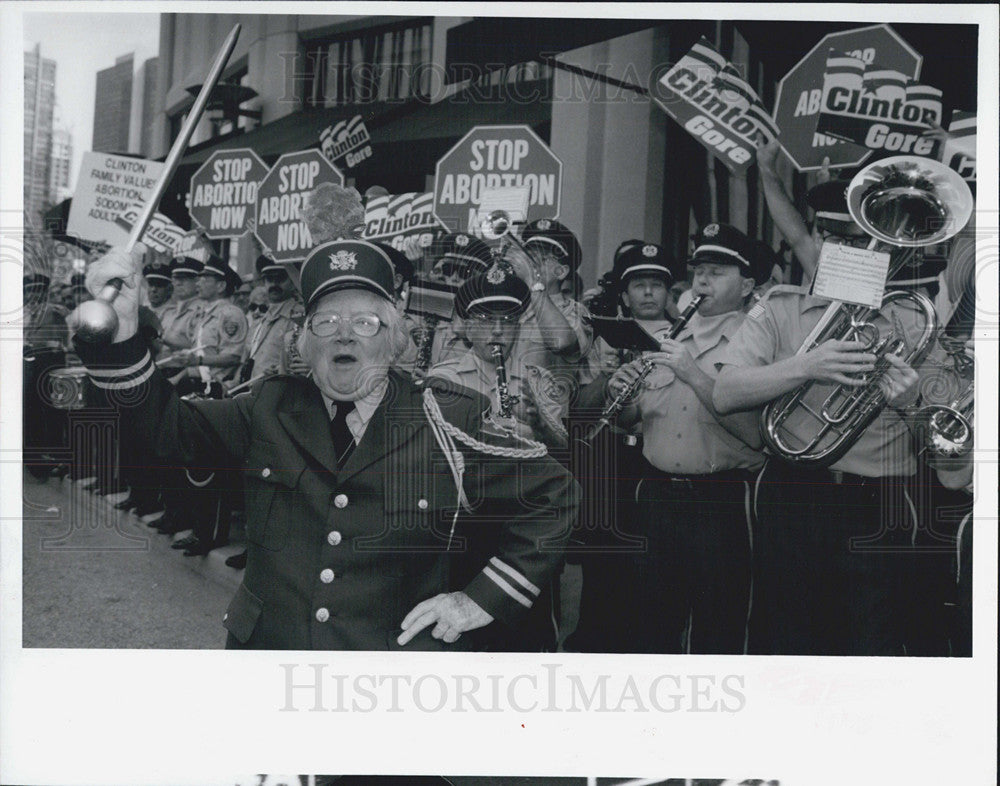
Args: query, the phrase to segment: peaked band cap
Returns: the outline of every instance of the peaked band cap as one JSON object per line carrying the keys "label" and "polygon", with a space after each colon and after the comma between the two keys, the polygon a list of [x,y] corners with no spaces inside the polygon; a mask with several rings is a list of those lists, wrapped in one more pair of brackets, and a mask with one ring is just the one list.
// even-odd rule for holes
{"label": "peaked band cap", "polygon": [[303,300],[308,311],[320,297],[331,292],[347,289],[363,289],[394,303],[394,268],[390,257],[384,248],[365,240],[350,239],[330,241],[317,246],[309,255],[303,264],[300,273],[300,282]]}

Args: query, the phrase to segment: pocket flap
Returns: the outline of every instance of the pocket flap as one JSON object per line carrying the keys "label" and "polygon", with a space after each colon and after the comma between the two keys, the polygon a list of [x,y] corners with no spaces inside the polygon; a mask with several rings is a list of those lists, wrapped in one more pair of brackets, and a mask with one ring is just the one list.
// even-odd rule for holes
{"label": "pocket flap", "polygon": [[242,584],[240,584],[223,618],[223,626],[242,644],[246,644],[253,632],[262,609],[262,601]]}

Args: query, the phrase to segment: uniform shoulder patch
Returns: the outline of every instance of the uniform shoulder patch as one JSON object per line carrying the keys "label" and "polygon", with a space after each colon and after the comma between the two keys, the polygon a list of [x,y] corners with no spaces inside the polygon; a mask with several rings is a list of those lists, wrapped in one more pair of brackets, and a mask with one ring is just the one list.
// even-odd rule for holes
{"label": "uniform shoulder patch", "polygon": [[764,314],[765,310],[763,303],[763,301],[757,301],[747,313],[747,319],[758,319]]}

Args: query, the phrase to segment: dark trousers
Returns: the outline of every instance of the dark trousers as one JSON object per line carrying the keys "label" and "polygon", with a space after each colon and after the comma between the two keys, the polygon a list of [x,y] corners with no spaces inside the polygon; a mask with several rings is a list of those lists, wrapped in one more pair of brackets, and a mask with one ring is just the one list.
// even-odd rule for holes
{"label": "dark trousers", "polygon": [[636,528],[638,518],[634,492],[650,467],[643,456],[640,442],[628,439],[607,429],[592,443],[573,443],[581,449],[573,454],[572,470],[582,489],[581,507],[568,550],[568,560],[580,562],[582,578],[578,624],[563,646],[569,651],[618,653],[633,652],[634,620],[629,611],[636,598],[636,562],[645,545]]}
{"label": "dark trousers", "polygon": [[903,655],[913,553],[914,517],[908,477],[867,478],[822,470],[806,470],[771,459],[759,479],[756,503],[757,525],[754,531],[754,578],[752,611],[750,619],[750,653],[755,654],[849,655]]}
{"label": "dark trousers", "polygon": [[745,650],[746,623],[750,588],[750,540],[748,508],[751,473],[742,471],[731,471],[699,476],[669,476],[657,473],[643,480],[638,491],[638,521],[647,540],[647,549],[637,560],[638,593],[631,606],[637,612],[632,651],[642,653],[742,654]]}

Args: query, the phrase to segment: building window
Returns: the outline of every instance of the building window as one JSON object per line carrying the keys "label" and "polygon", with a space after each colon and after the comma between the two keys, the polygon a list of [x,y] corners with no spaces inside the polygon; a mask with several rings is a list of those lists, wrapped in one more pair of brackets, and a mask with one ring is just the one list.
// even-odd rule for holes
{"label": "building window", "polygon": [[374,28],[308,43],[306,49],[307,74],[304,99],[306,106],[333,106],[381,101],[404,100],[414,96],[428,94],[430,87],[430,74],[427,65],[431,62],[432,26],[429,18]]}

